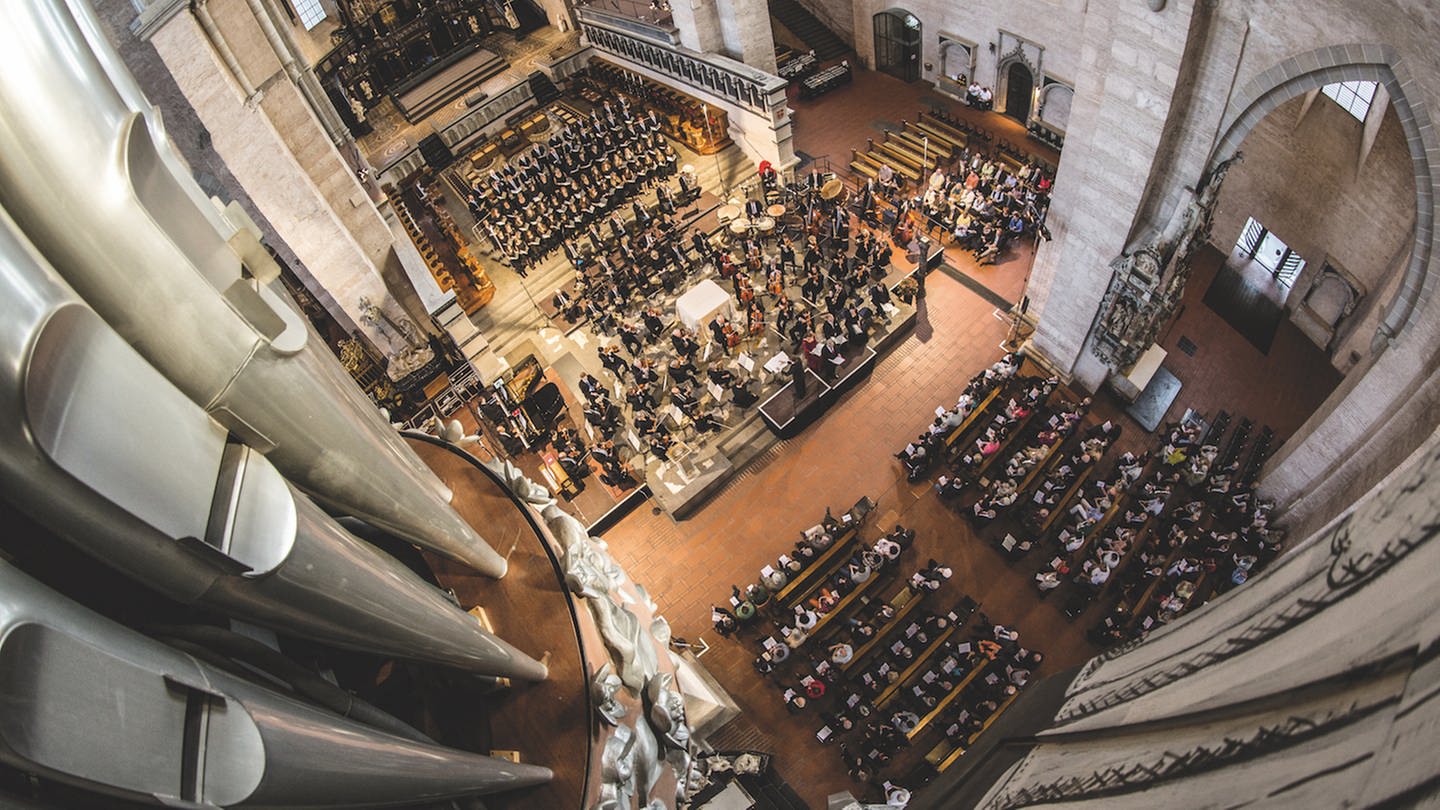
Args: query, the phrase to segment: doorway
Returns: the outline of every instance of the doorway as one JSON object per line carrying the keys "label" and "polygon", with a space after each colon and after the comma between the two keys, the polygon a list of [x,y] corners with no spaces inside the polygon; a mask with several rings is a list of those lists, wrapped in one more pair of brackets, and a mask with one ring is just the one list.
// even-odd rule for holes
{"label": "doorway", "polygon": [[874,15],[873,23],[876,69],[907,82],[918,81],[920,73],[921,23],[912,13],[899,9],[889,9]]}
{"label": "doorway", "polygon": [[1015,61],[1010,64],[1006,73],[1006,96],[1004,114],[1017,120],[1023,124],[1027,124],[1033,98],[1034,83],[1029,69],[1023,62]]}

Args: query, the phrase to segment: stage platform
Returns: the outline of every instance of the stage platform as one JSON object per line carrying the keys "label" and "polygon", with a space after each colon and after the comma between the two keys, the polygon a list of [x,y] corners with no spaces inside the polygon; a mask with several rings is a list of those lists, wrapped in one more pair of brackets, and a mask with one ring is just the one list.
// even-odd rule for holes
{"label": "stage platform", "polygon": [[806,395],[796,400],[792,380],[760,404],[759,414],[772,433],[783,439],[796,435],[826,411],[840,396],[869,374],[878,360],[904,338],[915,325],[918,317],[918,311],[910,305],[901,305],[894,319],[884,331],[876,335],[872,347],[848,350],[843,353],[847,362],[839,368],[837,376],[829,381],[806,369]]}
{"label": "stage platform", "polygon": [[662,464],[647,471],[646,480],[654,501],[669,514],[677,518],[685,516],[727,482],[733,470],[732,462],[723,454],[712,447],[695,453],[680,462]]}
{"label": "stage platform", "polygon": [[437,64],[435,71],[419,78],[407,87],[398,88],[390,95],[407,122],[413,124],[452,103],[486,80],[506,70],[509,64],[505,59],[486,49],[479,49],[452,58],[452,62]]}
{"label": "stage platform", "polygon": [[868,375],[873,369],[878,356],[875,350],[866,346],[846,347],[841,353],[846,362],[837,368],[834,376],[828,382],[808,368],[805,373],[805,395],[797,398],[795,394],[795,380],[787,383],[761,404],[759,410],[761,417],[774,434],[781,438],[790,438],[800,432],[828,409],[842,394]]}

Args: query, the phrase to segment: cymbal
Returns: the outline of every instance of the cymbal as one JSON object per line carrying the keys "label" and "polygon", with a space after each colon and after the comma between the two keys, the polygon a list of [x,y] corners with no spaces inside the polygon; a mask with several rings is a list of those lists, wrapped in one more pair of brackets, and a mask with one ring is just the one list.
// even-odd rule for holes
{"label": "cymbal", "polygon": [[843,190],[843,183],[839,178],[834,178],[824,183],[821,189],[821,195],[823,199],[830,200],[838,197]]}
{"label": "cymbal", "polygon": [[784,215],[786,211],[786,206],[777,203],[770,206],[765,210],[767,214],[772,217],[779,217]]}

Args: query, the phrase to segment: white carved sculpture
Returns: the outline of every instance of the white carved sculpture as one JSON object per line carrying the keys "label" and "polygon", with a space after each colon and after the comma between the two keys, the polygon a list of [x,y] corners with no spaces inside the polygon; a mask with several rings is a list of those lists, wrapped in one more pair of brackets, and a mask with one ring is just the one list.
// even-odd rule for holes
{"label": "white carved sculpture", "polygon": [[653,642],[643,629],[637,616],[626,607],[609,598],[587,598],[586,602],[595,618],[607,646],[619,662],[619,675],[626,685],[638,691],[642,688],[646,679],[658,671],[658,658]]}
{"label": "white carved sculpture", "polygon": [[688,748],[690,740],[690,730],[686,724],[683,698],[669,687],[674,677],[669,673],[658,673],[647,681],[644,691],[647,719],[658,736],[670,747],[683,750]]}
{"label": "white carved sculpture", "polygon": [[617,727],[611,737],[606,741],[602,755],[601,768],[602,785],[600,797],[595,810],[628,810],[632,805],[631,800],[635,793],[635,758],[637,737],[629,726],[622,725]]}
{"label": "white carved sculpture", "polygon": [[[536,509],[562,548],[561,566],[567,588],[585,601],[613,658],[596,673],[590,688],[603,721],[615,727],[602,754],[602,790],[593,810],[627,810],[649,795],[666,767],[672,768],[677,784],[677,797],[686,795],[690,770],[690,730],[685,722],[683,695],[669,688],[674,676],[660,673],[660,653],[668,647],[672,631],[643,587],[629,580],[602,540],[590,537],[584,525],[559,507],[550,491],[531,481],[509,461],[494,460],[484,465],[499,477],[511,493]],[[646,718],[626,723],[627,708],[616,699],[622,685],[648,697]],[[648,629],[630,605],[642,606],[652,616]],[[664,799],[652,799],[641,805],[652,810],[663,810],[668,805]],[[665,740],[664,752],[656,734]]]}
{"label": "white carved sculpture", "polygon": [[596,703],[597,711],[605,722],[612,726],[618,725],[628,711],[615,697],[622,685],[620,678],[614,674],[611,664],[606,663],[596,674],[592,682],[592,695]]}

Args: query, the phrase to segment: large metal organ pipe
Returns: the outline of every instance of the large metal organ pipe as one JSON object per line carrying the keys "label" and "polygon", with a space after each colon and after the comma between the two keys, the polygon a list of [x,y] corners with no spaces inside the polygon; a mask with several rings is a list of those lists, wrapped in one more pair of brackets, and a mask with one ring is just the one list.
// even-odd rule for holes
{"label": "large metal organ pipe", "polygon": [[238,441],[175,388],[74,295],[14,229],[14,223],[0,211],[0,415],[0,481],[16,505],[103,562],[177,600],[339,647],[452,665],[480,673],[536,680],[545,678],[545,666],[496,637],[399,562],[349,533],[285,480],[266,458]]}
{"label": "large metal organ pipe", "polygon": [[335,511],[348,513],[495,577],[504,575],[507,562],[446,504],[445,489],[393,432],[289,304],[268,287],[278,271],[252,234],[211,210],[171,149],[155,111],[146,105],[116,55],[93,35],[98,28],[84,0],[51,0],[17,5],[0,30],[0,50],[6,54],[6,69],[0,72],[0,202],[44,256],[94,310],[177,387],[233,433],[261,452],[288,478]]}
{"label": "large metal organ pipe", "polygon": [[88,790],[137,801],[187,807],[383,807],[503,791],[549,781],[551,770],[406,739],[333,715],[199,661],[100,616],[54,592],[0,560],[0,704],[0,762]]}

